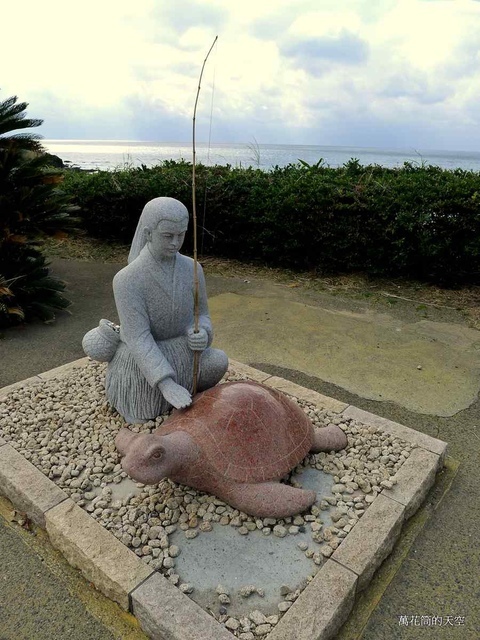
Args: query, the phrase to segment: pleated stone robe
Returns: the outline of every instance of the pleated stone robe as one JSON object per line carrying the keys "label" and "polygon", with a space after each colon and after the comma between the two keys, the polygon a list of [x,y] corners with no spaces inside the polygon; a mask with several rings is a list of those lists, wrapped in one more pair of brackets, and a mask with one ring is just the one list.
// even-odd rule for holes
{"label": "pleated stone robe", "polygon": [[[113,359],[109,362],[106,378],[106,395],[111,404],[130,423],[140,422],[153,419],[170,409],[157,384],[168,376],[192,393],[193,389],[193,352],[187,345],[187,332],[194,324],[194,288],[193,259],[178,253],[174,256],[172,265],[165,267],[151,255],[149,248],[145,246],[137,257],[114,277],[113,286],[115,300],[120,322],[120,342]],[[199,292],[199,326],[205,329],[208,335],[208,346],[199,356],[198,392],[215,385],[222,377],[228,368],[228,359],[224,352],[210,347],[213,337],[212,325],[209,314],[203,269],[198,264]]]}

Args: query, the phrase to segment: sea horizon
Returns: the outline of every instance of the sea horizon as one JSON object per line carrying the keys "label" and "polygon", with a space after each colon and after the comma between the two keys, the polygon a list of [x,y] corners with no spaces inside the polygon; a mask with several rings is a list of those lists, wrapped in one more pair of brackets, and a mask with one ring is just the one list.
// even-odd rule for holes
{"label": "sea horizon", "polygon": [[[242,143],[220,142],[211,143],[203,142],[196,142],[196,162],[210,165],[226,165],[258,168],[269,171],[276,166],[284,166],[301,161],[316,165],[321,159],[324,165],[334,167],[342,166],[351,159],[358,159],[361,165],[378,165],[393,168],[400,167],[406,162],[419,165],[433,165],[452,170],[461,169],[480,172],[480,152],[456,150],[441,150],[417,148],[388,148],[329,145],[262,143],[255,141]],[[68,164],[87,170],[110,170],[144,166],[150,167],[157,165],[166,160],[192,160],[192,142],[164,142],[131,140],[59,139],[45,139],[41,142],[48,152],[57,155]]]}

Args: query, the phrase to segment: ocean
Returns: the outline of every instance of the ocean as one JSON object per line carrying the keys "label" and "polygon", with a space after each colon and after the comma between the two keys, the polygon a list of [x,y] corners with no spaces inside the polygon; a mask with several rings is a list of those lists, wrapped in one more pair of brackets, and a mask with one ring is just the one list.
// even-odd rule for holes
{"label": "ocean", "polygon": [[[197,143],[196,154],[196,162],[210,165],[231,165],[237,167],[252,167],[269,170],[276,166],[283,166],[303,160],[309,164],[314,164],[323,159],[324,164],[333,167],[341,166],[353,158],[358,159],[362,165],[376,164],[392,168],[402,166],[405,161],[418,165],[429,164],[452,170],[458,168],[480,172],[480,152],[448,151],[440,151],[417,149],[390,149],[305,145],[281,145],[249,143],[215,143],[210,145]],[[192,144],[182,143],[172,143],[88,140],[44,140],[43,144],[49,152],[57,155],[72,166],[90,170],[111,170],[144,165],[150,167],[158,164],[165,160],[192,160]]]}

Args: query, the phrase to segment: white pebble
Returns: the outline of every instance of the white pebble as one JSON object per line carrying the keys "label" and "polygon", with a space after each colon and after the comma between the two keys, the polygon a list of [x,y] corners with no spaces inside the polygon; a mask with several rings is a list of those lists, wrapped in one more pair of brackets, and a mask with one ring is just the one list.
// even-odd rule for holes
{"label": "white pebble", "polygon": [[263,613],[258,610],[253,610],[249,615],[250,620],[255,624],[258,625],[265,624],[266,622],[266,617]]}
{"label": "white pebble", "polygon": [[228,618],[226,622],[224,623],[226,628],[227,628],[233,631],[237,630],[240,626],[240,625],[239,621],[235,618]]}
{"label": "white pebble", "polygon": [[192,593],[194,589],[192,585],[188,583],[181,583],[179,587],[180,591],[181,591],[186,594],[190,594]]}

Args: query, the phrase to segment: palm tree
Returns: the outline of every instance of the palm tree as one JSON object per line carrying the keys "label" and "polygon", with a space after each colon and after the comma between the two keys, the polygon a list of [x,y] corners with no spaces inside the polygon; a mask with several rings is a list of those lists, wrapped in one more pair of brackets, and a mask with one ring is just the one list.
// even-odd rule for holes
{"label": "palm tree", "polygon": [[48,265],[38,246],[38,238],[43,234],[72,229],[76,222],[72,215],[76,208],[72,206],[68,198],[58,186],[64,178],[60,170],[49,167],[49,159],[40,143],[40,136],[23,130],[40,126],[43,120],[26,118],[27,103],[19,102],[15,95],[0,103],[0,326],[7,326],[23,319],[22,312],[26,320],[36,317],[46,320],[53,320],[56,309],[64,309],[69,303],[61,293],[65,288],[64,284],[48,275]]}

